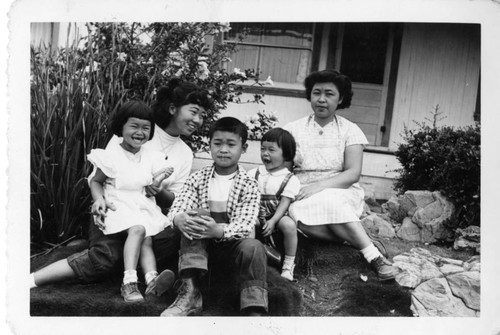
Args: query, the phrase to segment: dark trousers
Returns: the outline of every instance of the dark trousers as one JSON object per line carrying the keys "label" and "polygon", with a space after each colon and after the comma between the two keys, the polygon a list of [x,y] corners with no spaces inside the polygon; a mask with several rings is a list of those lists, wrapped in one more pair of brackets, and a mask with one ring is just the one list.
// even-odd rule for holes
{"label": "dark trousers", "polygon": [[250,307],[263,307],[267,312],[268,306],[267,283],[267,260],[265,250],[261,242],[255,239],[243,239],[220,242],[215,242],[207,240],[189,240],[181,235],[179,263],[179,273],[181,277],[187,272],[192,272],[187,270],[199,270],[202,275],[208,271],[208,262],[209,252],[211,258],[219,264],[223,264],[229,266],[234,278],[239,286],[240,292],[240,309],[244,309]]}
{"label": "dark trousers", "polygon": [[[89,248],[68,257],[68,262],[78,278],[85,282],[94,282],[103,280],[123,270],[123,249],[127,234],[123,233],[104,235],[102,232],[95,224],[91,224],[89,230]],[[158,272],[162,271],[170,265],[176,263],[178,255],[180,236],[179,232],[168,226],[165,230],[153,237],[153,247],[157,262]]]}

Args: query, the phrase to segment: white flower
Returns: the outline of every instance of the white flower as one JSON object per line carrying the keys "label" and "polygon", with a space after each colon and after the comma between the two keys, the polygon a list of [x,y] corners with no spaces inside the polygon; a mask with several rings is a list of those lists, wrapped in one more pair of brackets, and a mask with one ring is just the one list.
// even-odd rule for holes
{"label": "white flower", "polygon": [[223,57],[222,60],[222,62],[232,62],[232,59],[228,57]]}
{"label": "white flower", "polygon": [[272,81],[271,76],[268,76],[265,82],[263,82],[263,85],[267,85],[274,86],[274,82]]}
{"label": "white flower", "polygon": [[234,68],[233,73],[234,73],[241,76],[245,78],[247,78],[245,73],[239,70],[241,69],[237,68]]}
{"label": "white flower", "polygon": [[117,55],[117,59],[120,61],[126,61],[127,55],[126,53],[122,52],[118,52]]}
{"label": "white flower", "polygon": [[180,77],[183,73],[183,69],[182,68],[178,70],[174,75],[176,77]]}
{"label": "white flower", "polygon": [[256,126],[255,124],[251,122],[246,122],[248,123],[245,123],[249,131],[250,129],[250,131],[253,130]]}
{"label": "white flower", "polygon": [[253,122],[259,121],[260,118],[259,115],[255,114],[256,115],[252,115],[250,118],[250,121]]}
{"label": "white flower", "polygon": [[229,32],[227,31],[231,30],[230,23],[228,22],[220,22],[219,25],[220,23],[219,31],[222,32]]}
{"label": "white flower", "polygon": [[[97,62],[93,61],[92,72],[97,71],[100,64]],[[85,72],[88,73],[89,73],[91,69],[90,65],[87,65],[85,68]]]}
{"label": "white flower", "polygon": [[198,63],[198,69],[197,74],[199,79],[203,80],[207,79],[210,72],[208,68],[208,66],[206,62],[203,61]]}
{"label": "white flower", "polygon": [[169,68],[165,68],[161,73],[162,76],[169,76],[170,74],[170,70]]}

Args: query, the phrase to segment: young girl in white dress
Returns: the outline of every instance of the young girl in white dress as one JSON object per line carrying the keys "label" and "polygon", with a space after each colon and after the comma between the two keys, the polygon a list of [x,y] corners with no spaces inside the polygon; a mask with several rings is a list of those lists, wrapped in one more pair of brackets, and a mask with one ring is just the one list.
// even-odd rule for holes
{"label": "young girl in white dress", "polygon": [[161,181],[172,174],[173,168],[167,166],[166,157],[161,153],[142,146],[154,136],[153,112],[145,103],[138,101],[132,101],[124,104],[113,117],[111,123],[111,129],[114,134],[123,138],[119,146],[109,146],[105,149],[93,149],[87,158],[94,165],[96,172],[90,179],[89,184],[93,200],[91,211],[95,218],[95,222],[105,235],[125,232],[127,236],[123,250],[124,264],[124,276],[121,288],[121,294],[126,302],[136,302],[144,299],[137,286],[138,278],[136,269],[139,261],[148,283],[157,274],[155,256],[153,252],[151,236],[155,235],[164,229],[167,223],[166,218],[156,204],[153,197],[148,197],[144,188],[149,185],[159,185]]}

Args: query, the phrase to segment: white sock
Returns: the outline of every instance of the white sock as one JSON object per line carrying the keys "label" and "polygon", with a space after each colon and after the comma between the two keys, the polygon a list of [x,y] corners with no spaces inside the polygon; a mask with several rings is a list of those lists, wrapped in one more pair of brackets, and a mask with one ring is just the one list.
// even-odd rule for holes
{"label": "white sock", "polygon": [[35,284],[35,280],[34,273],[31,273],[30,276],[30,289],[33,288],[37,287],[36,282]]}
{"label": "white sock", "polygon": [[283,265],[283,269],[286,269],[293,270],[294,263],[295,257],[296,256],[291,256],[285,255]]}
{"label": "white sock", "polygon": [[127,284],[132,282],[136,282],[138,281],[137,272],[136,270],[125,270],[124,273],[123,284]]}
{"label": "white sock", "polygon": [[152,280],[158,276],[158,272],[154,270],[150,271],[145,274],[145,279],[146,285],[150,285],[149,284]]}
{"label": "white sock", "polygon": [[368,263],[371,263],[371,261],[382,255],[381,254],[380,251],[375,247],[373,243],[370,244],[370,245],[359,251],[361,252]]}

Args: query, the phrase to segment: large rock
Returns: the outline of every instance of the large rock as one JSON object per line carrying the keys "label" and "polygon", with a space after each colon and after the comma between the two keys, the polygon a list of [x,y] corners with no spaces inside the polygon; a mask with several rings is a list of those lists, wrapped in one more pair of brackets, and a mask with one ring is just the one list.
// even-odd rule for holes
{"label": "large rock", "polygon": [[402,286],[411,288],[415,288],[421,283],[427,280],[444,276],[441,272],[436,264],[436,260],[430,252],[421,248],[413,248],[410,252],[395,256],[393,259],[394,267],[399,271],[396,275],[396,281]]}
{"label": "large rock", "polygon": [[388,222],[378,215],[372,214],[361,220],[361,222],[365,230],[369,231],[372,234],[379,237],[392,238],[396,236],[394,229],[391,223]]}
{"label": "large rock", "polygon": [[477,311],[468,308],[461,299],[453,295],[447,280],[444,278],[435,278],[425,282],[417,287],[412,294],[412,302],[411,309],[415,315],[420,317],[429,316],[433,317],[437,316],[454,317],[469,317],[478,316]]}
{"label": "large rock", "polygon": [[452,241],[453,232],[445,225],[452,216],[455,210],[453,204],[444,197],[439,192],[421,191],[408,191],[402,195],[393,197],[382,206],[392,220],[402,224],[396,235],[401,239],[411,241],[418,241],[424,243],[432,243],[443,240],[448,241]]}
{"label": "large rock", "polygon": [[479,253],[480,253],[480,227],[476,226],[470,226],[464,229],[457,229],[456,231],[457,237],[454,242],[453,248],[456,250],[465,250],[472,249]]}
{"label": "large rock", "polygon": [[477,311],[481,310],[480,309],[480,273],[477,271],[471,271],[467,272],[463,272],[451,275],[447,277],[448,282],[452,291],[454,295],[462,299],[466,306]]}
{"label": "large rock", "polygon": [[399,238],[406,241],[413,241],[420,242],[421,238],[420,229],[409,217],[405,217],[401,226],[397,232],[396,234],[398,238]]}
{"label": "large rock", "polygon": [[453,234],[451,230],[446,227],[446,223],[450,220],[454,212],[454,205],[438,192],[433,192],[432,195],[434,201],[429,203],[423,201],[421,202],[423,206],[418,206],[411,220],[421,228],[421,241],[425,243],[433,243],[440,240],[452,240]]}
{"label": "large rock", "polygon": [[396,281],[402,286],[414,289],[412,293],[412,304],[411,308],[414,314],[420,316],[479,316],[480,306],[480,258],[475,256],[465,262],[464,261],[438,256],[423,248],[414,248],[407,252],[393,257],[394,266],[398,272],[395,277]]}

